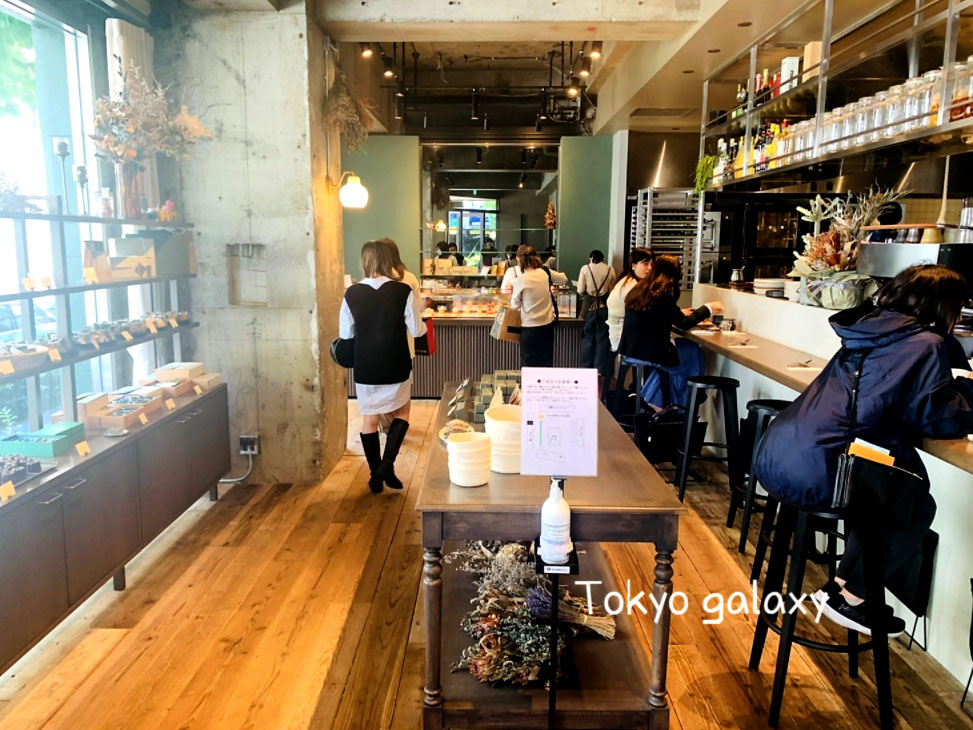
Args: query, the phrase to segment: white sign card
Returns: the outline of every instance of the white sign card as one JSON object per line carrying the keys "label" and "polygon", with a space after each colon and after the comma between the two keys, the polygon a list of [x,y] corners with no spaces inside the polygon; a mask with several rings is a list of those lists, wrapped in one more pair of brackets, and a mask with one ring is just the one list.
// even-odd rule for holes
{"label": "white sign card", "polygon": [[598,464],[598,396],[597,371],[593,369],[545,368],[524,368],[522,372],[522,440],[521,474],[568,477],[573,476],[596,476]]}

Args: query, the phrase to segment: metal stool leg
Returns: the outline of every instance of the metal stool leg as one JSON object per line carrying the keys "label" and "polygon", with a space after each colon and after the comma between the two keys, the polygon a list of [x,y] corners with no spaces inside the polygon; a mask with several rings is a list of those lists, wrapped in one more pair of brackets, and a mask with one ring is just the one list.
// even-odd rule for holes
{"label": "metal stool leg", "polygon": [[970,688],[972,682],[973,684],[973,669],[971,669],[970,677],[968,679],[960,704],[961,708],[963,708],[968,695]]}
{"label": "metal stool leg", "polygon": [[739,554],[745,554],[751,521],[754,510],[754,503],[756,496],[756,490],[757,482],[754,470],[757,447],[770,419],[766,414],[758,414],[755,421],[751,440],[753,445],[751,456],[744,504],[742,505],[743,511],[741,525],[741,532],[738,550]]}
{"label": "metal stool leg", "polygon": [[[775,675],[768,721],[770,727],[778,727],[788,666],[795,630],[796,614],[785,610],[782,623]],[[805,557],[807,550],[806,540],[808,535],[813,535],[812,531],[808,530],[808,517],[806,513],[798,513],[796,521],[787,592],[794,597],[801,593],[806,564]]]}
{"label": "metal stool leg", "polygon": [[726,450],[731,502],[727,520],[727,527],[732,527],[742,488],[742,473],[739,449],[739,419],[736,398],[736,389],[724,390],[720,393],[723,402],[723,410]]}
{"label": "metal stool leg", "polygon": [[852,629],[848,629],[847,634],[849,650],[848,654],[849,666],[849,677],[854,679],[858,677],[859,665],[859,657],[860,653],[857,648],[859,635],[858,632]]}
{"label": "metal stool leg", "polygon": [[677,477],[677,485],[680,501],[684,501],[687,479],[692,457],[691,453],[694,427],[698,420],[698,412],[700,407],[699,396],[700,390],[690,383],[690,393],[689,406],[686,413],[686,420],[683,433]]}
{"label": "metal stool leg", "polygon": [[892,730],[894,723],[891,686],[888,639],[884,613],[885,602],[884,573],[881,526],[866,518],[855,520],[856,528],[863,531],[862,556],[864,563],[866,598],[866,608],[872,634],[872,648],[880,717],[880,727],[884,730]]}
{"label": "metal stool leg", "polygon": [[[783,584],[786,570],[787,554],[791,536],[794,530],[795,512],[789,509],[782,509],[775,532],[767,575],[761,597],[760,610],[763,611],[764,599],[770,593],[779,592]],[[751,670],[758,670],[769,627],[763,619],[758,619],[751,651],[749,666]]]}
{"label": "metal stool leg", "polygon": [[760,575],[766,555],[766,551],[769,543],[766,536],[774,525],[778,509],[778,502],[771,497],[768,497],[763,514],[763,518],[759,527],[758,536],[755,551],[754,561],[750,577],[751,581],[759,581]]}

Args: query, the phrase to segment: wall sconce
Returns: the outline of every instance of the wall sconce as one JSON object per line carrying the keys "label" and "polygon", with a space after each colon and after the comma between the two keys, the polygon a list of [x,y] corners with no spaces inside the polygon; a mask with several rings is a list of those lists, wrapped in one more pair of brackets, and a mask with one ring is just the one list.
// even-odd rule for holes
{"label": "wall sconce", "polygon": [[361,183],[360,177],[353,172],[347,171],[342,174],[337,186],[339,189],[339,199],[343,207],[359,209],[364,208],[367,204],[369,196],[368,190]]}
{"label": "wall sconce", "polygon": [[446,223],[444,220],[441,219],[437,221],[436,226],[436,230],[441,232],[446,231],[447,228]]}

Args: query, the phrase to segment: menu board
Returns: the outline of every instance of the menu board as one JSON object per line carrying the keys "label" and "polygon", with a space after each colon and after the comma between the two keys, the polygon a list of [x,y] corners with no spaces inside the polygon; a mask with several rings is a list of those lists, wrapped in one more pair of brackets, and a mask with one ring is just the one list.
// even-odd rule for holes
{"label": "menu board", "polygon": [[523,368],[522,376],[521,474],[567,477],[572,476],[596,476],[598,464],[598,393],[597,370],[591,369],[544,368]]}

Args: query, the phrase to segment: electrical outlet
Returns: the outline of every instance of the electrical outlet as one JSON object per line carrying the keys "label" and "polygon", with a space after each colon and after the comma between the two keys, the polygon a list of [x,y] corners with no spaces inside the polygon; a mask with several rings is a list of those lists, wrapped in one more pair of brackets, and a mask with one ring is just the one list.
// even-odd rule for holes
{"label": "electrical outlet", "polygon": [[260,435],[241,435],[239,439],[239,453],[242,455],[259,455],[260,451]]}

